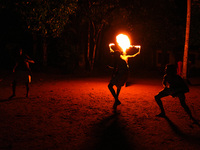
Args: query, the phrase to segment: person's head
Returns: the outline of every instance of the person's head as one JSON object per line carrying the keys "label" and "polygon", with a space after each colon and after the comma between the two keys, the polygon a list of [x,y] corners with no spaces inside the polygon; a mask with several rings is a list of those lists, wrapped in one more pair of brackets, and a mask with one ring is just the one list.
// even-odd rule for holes
{"label": "person's head", "polygon": [[171,64],[167,64],[165,68],[165,73],[171,75],[176,75],[177,74],[177,70],[176,65]]}

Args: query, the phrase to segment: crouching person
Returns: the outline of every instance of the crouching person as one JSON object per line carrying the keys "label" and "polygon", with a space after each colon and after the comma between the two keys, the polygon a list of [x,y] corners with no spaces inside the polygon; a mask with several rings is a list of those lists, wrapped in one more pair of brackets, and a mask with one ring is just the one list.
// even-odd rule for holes
{"label": "crouching person", "polygon": [[178,97],[180,101],[181,105],[189,116],[195,123],[196,121],[193,117],[191,112],[185,101],[185,93],[189,92],[189,88],[188,87],[184,80],[178,75],[177,74],[176,66],[174,65],[166,65],[165,72],[165,74],[163,78],[163,83],[164,89],[158,93],[155,97],[155,100],[159,107],[161,111],[161,113],[156,116],[161,117],[166,117],[164,108],[162,103],[161,98],[171,95],[173,97]]}

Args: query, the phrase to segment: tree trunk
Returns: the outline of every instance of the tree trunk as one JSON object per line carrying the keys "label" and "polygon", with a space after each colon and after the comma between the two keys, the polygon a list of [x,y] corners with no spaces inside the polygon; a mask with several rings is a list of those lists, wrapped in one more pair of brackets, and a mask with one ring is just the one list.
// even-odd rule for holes
{"label": "tree trunk", "polygon": [[105,24],[100,24],[102,25],[98,28],[95,27],[95,23],[93,22],[92,21],[93,33],[93,38],[92,36],[93,40],[92,39],[93,43],[93,52],[92,50],[93,54],[92,52],[91,66],[91,70],[95,69],[94,68],[94,66],[96,59],[97,55],[98,55],[97,51],[97,47],[100,45],[98,45],[100,40],[99,39],[99,38],[101,34],[102,29],[104,25]]}
{"label": "tree trunk", "polygon": [[93,52],[91,63],[91,70],[95,69],[94,68],[94,65],[96,53],[96,49],[97,45],[95,41],[94,43]]}
{"label": "tree trunk", "polygon": [[91,42],[91,38],[90,33],[91,31],[90,22],[88,22],[88,38],[87,43],[88,41],[87,45],[87,49],[86,58],[86,65],[85,63],[86,67],[86,70],[91,70],[91,63],[90,58],[90,54],[91,46],[90,48]]}
{"label": "tree trunk", "polygon": [[185,42],[184,52],[183,61],[183,70],[182,75],[183,79],[187,79],[187,71],[188,55],[188,50],[189,40],[190,24],[191,8],[191,0],[187,0],[187,14],[186,27]]}

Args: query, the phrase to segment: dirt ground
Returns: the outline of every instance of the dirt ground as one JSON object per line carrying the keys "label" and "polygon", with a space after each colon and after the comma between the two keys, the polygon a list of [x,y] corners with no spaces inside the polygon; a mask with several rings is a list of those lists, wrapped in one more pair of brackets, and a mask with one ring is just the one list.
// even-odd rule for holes
{"label": "dirt ground", "polygon": [[[163,98],[163,102],[166,112],[167,118],[154,117],[159,113],[159,109],[153,98],[162,88],[161,82],[162,78],[130,78],[131,86],[123,87],[119,97],[122,103],[118,108],[116,113],[113,112],[112,107],[114,100],[107,87],[109,81],[109,77],[84,77],[80,78],[42,74],[33,76],[33,80],[30,86],[30,93],[29,98],[25,98],[25,87],[22,85],[17,86],[16,97],[10,100],[7,99],[11,94],[10,76],[6,76],[0,78],[0,149],[3,150],[92,150],[129,150],[154,149],[158,150],[169,149],[173,150],[192,149],[196,150],[200,148],[200,127],[192,122],[181,106],[178,99],[170,97]],[[186,101],[194,116],[198,121],[200,118],[200,86],[190,86],[190,92],[186,94]],[[196,78],[191,82],[197,83]]]}

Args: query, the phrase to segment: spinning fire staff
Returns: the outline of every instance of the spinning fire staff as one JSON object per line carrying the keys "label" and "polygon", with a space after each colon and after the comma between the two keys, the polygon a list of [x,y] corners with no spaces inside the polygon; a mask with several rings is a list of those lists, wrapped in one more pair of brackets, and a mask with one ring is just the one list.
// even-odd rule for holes
{"label": "spinning fire staff", "polygon": [[[140,54],[141,46],[139,45],[130,45],[130,41],[127,35],[121,34],[120,34],[116,36],[116,40],[118,44],[121,48],[122,50],[122,54],[119,56],[126,61],[126,62],[128,66],[128,58],[138,56],[136,55]],[[126,51],[131,48],[133,47],[138,49],[138,52],[132,55],[127,55]],[[114,43],[110,43],[109,45],[110,51],[111,53],[115,51],[111,47],[116,45]]]}
{"label": "spinning fire staff", "polygon": [[[130,42],[129,37],[123,34],[119,34],[116,38],[118,45],[121,47],[122,51],[121,53],[120,50],[113,50],[111,47],[116,45],[113,43],[109,43],[110,51],[113,55],[114,59],[114,67],[110,67],[109,65],[109,68],[113,69],[113,74],[109,84],[108,87],[111,93],[115,99],[115,102],[113,106],[113,109],[116,110],[117,106],[121,104],[121,103],[118,98],[121,88],[126,82],[128,78],[129,71],[128,58],[130,57],[134,57],[140,53],[141,46],[139,45],[130,45]],[[127,55],[125,51],[131,47],[134,47],[138,49],[139,49],[138,52],[132,55]],[[114,84],[117,88],[117,89],[116,93],[113,87],[114,86]]]}

